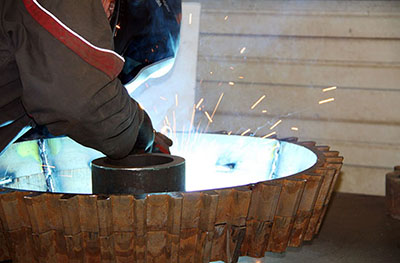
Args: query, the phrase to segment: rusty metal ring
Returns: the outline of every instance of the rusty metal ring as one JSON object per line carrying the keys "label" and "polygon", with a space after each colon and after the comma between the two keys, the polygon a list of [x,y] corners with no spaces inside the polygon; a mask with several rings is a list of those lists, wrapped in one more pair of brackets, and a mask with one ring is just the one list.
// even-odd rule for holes
{"label": "rusty metal ring", "polygon": [[[117,261],[142,262],[206,262],[220,260],[227,262],[237,262],[239,256],[263,257],[266,251],[283,252],[288,246],[298,247],[305,241],[312,240],[319,230],[324,217],[337,179],[339,175],[343,159],[337,151],[330,151],[329,146],[315,146],[315,142],[301,142],[297,144],[307,147],[318,155],[318,163],[307,171],[284,178],[237,187],[207,191],[170,193],[166,194],[151,194],[139,197],[132,195],[110,195],[58,194],[16,191],[2,189],[0,196],[0,261],[12,258],[13,262],[50,262],[56,260],[64,263],[70,260],[93,262],[113,262]],[[287,140],[296,143],[296,137]]]}

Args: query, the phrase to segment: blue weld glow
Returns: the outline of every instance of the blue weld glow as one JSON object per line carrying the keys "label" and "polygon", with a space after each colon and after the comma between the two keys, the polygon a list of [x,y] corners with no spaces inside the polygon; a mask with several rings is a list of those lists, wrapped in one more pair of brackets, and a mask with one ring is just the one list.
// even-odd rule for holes
{"label": "blue weld glow", "polygon": [[285,177],[306,170],[315,164],[317,159],[315,154],[311,151],[301,146],[272,139],[263,139],[254,137],[242,136],[233,136],[210,134],[189,135],[187,134],[178,134],[177,143],[170,149],[173,155],[183,156],[186,160],[186,191],[192,191],[230,187]]}
{"label": "blue weld glow", "polygon": [[[183,133],[175,135],[175,144],[171,150],[174,155],[183,156],[186,160],[186,191],[204,190],[242,185],[280,178],[300,172],[309,168],[314,165],[317,159],[314,153],[302,146],[270,139],[264,139],[252,137],[209,134],[194,134]],[[45,171],[51,169],[52,188],[54,192],[73,193],[91,193],[91,178],[90,161],[103,155],[97,151],[80,145],[65,136],[64,138],[54,138],[46,140],[47,150],[47,161],[43,170],[43,162],[37,158],[35,153],[26,150],[31,146],[34,151],[38,151],[36,140],[13,144],[0,158],[0,184],[11,188],[38,191],[48,191],[48,184]],[[25,149],[25,153],[21,155],[21,148]]]}

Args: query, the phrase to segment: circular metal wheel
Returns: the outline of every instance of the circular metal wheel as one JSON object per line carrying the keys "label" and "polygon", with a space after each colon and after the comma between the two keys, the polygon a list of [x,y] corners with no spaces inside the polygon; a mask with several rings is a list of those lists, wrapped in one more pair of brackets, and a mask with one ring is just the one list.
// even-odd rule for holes
{"label": "circular metal wheel", "polygon": [[[317,155],[317,163],[305,171],[280,178],[236,187],[188,192],[181,191],[164,193],[136,195],[132,194],[64,194],[2,189],[0,196],[0,261],[10,259],[14,262],[72,262],[207,262],[221,260],[227,262],[236,262],[240,256],[263,257],[266,251],[283,252],[288,247],[300,247],[304,241],[312,240],[318,232],[326,212],[335,183],[339,175],[343,159],[337,151],[331,151],[329,146],[315,146],[315,142],[297,142],[297,138],[290,138],[285,142],[308,148]],[[95,170],[100,167],[99,174],[106,161],[94,162]],[[105,186],[109,181],[104,180],[100,185]],[[112,191],[106,187],[105,193]],[[160,177],[167,175],[160,172]],[[137,190],[137,185],[131,189]],[[132,176],[124,174],[120,176]]]}

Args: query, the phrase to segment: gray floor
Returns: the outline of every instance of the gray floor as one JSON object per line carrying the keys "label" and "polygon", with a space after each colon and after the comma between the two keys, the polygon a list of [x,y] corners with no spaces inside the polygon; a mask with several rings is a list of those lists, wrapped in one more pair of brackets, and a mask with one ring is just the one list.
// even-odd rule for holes
{"label": "gray floor", "polygon": [[333,199],[320,233],[312,242],[308,242],[298,249],[289,248],[286,253],[282,254],[267,253],[265,257],[261,259],[253,259],[246,257],[241,258],[240,263],[249,262],[253,263],[257,262],[280,263],[294,262],[298,263],[307,262],[329,263],[333,262],[338,263],[400,263],[400,220],[396,220],[391,218],[385,214],[385,208],[384,197],[368,196],[348,194],[336,194]]}

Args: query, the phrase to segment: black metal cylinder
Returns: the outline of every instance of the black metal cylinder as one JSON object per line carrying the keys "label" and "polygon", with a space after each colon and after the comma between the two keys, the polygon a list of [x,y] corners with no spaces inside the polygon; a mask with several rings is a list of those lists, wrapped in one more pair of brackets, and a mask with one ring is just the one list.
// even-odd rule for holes
{"label": "black metal cylinder", "polygon": [[163,154],[141,154],[139,155],[131,155],[123,159],[117,160],[113,160],[106,157],[100,158],[92,161],[92,192],[95,194],[140,194],[151,193],[168,192],[185,191],[185,161],[182,157]]}

